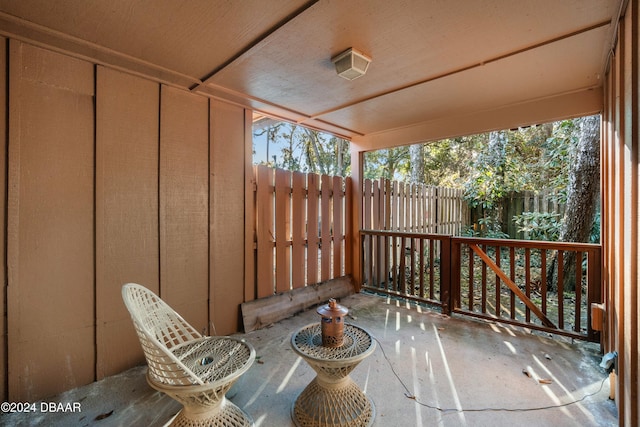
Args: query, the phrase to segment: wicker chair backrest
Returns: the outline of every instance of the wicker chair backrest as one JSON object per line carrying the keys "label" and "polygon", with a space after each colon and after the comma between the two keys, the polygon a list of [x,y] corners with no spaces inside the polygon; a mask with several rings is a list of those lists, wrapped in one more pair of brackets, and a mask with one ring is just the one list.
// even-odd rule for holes
{"label": "wicker chair backrest", "polygon": [[170,385],[185,385],[204,384],[204,382],[176,357],[171,350],[186,343],[201,338],[202,335],[153,292],[138,284],[128,283],[122,287],[122,296],[125,304],[132,318],[138,337],[146,358],[151,378],[157,382]]}

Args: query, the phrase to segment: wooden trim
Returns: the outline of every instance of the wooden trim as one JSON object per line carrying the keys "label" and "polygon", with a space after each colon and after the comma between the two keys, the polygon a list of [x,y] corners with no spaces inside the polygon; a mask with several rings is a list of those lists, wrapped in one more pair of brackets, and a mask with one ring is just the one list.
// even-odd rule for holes
{"label": "wooden trim", "polygon": [[244,303],[241,306],[245,333],[259,329],[281,320],[289,317],[314,305],[324,303],[330,298],[340,298],[353,294],[354,290],[351,276],[344,276],[339,278],[293,290],[280,294]]}

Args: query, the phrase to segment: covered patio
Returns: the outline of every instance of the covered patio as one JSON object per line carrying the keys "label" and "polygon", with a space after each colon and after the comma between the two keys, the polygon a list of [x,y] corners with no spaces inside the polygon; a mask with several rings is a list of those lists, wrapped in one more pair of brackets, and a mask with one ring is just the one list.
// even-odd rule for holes
{"label": "covered patio", "polygon": [[[352,375],[376,403],[378,425],[488,423],[544,425],[544,413],[580,425],[617,423],[621,426],[637,426],[639,413],[640,273],[640,102],[639,0],[441,1],[335,0],[158,1],[0,0],[0,239],[0,269],[3,278],[0,299],[0,402],[45,402],[71,390],[84,390],[82,423],[130,423],[116,417],[163,414],[160,425],[173,413],[174,404],[151,392],[141,377],[144,356],[120,293],[123,283],[136,282],[150,288],[204,334],[229,335],[248,330],[240,306],[304,289],[337,277],[352,276],[355,293],[369,287],[378,271],[365,258],[366,207],[363,202],[365,152],[598,114],[601,118],[601,244],[590,258],[594,301],[603,308],[597,348],[524,333],[514,327],[424,313],[363,295],[352,297],[352,320],[370,329],[382,344]],[[253,120],[268,116],[350,140],[351,174],[343,188],[324,174],[310,190],[289,192],[300,199],[327,199],[329,194],[344,196],[344,219],[319,208],[326,221],[306,223],[303,214],[272,193],[275,209],[253,209],[259,184],[253,174]],[[294,329],[314,318],[312,311],[248,333],[260,356],[234,398],[264,427],[288,421],[292,399],[313,374],[292,352],[287,340]],[[597,366],[601,351],[619,353],[614,372],[615,410],[611,411],[607,380],[598,394],[562,408],[531,411],[479,411],[499,407],[520,409],[564,404],[598,390],[605,375]],[[365,75],[351,81],[337,75],[332,59],[351,47],[373,60]],[[30,415],[0,414],[0,421],[54,419],[64,415],[42,410]],[[318,264],[299,276],[263,261],[298,267],[303,252]],[[407,398],[380,350],[384,350],[415,398]],[[113,380],[121,381],[116,393],[87,391]],[[295,217],[296,227],[275,229],[275,218]],[[102,395],[121,399],[122,404],[105,405]],[[445,409],[468,409],[464,412],[434,410],[417,402]],[[328,253],[331,245],[342,250],[332,257]],[[266,187],[287,187],[269,180]]]}
{"label": "covered patio", "polygon": [[[507,325],[449,317],[409,302],[360,292],[339,301],[349,309],[348,322],[367,329],[376,340],[377,349],[352,372],[351,377],[374,402],[376,414],[374,426],[541,426],[614,426],[618,424],[615,403],[609,399],[609,384],[606,372],[600,366],[599,346],[556,336],[550,336]],[[259,330],[239,335],[256,347],[257,361],[230,391],[231,400],[252,416],[257,427],[294,426],[290,413],[292,404],[307,384],[313,379],[315,372],[291,350],[290,340],[292,333],[303,326],[319,321],[319,317],[313,308]],[[81,402],[82,413],[14,414],[5,418],[9,425],[36,426],[44,422],[50,426],[88,425],[103,426],[140,425],[163,426],[180,410],[180,405],[150,388],[144,378],[146,368],[138,367],[87,386],[71,390],[47,401],[64,403]]]}

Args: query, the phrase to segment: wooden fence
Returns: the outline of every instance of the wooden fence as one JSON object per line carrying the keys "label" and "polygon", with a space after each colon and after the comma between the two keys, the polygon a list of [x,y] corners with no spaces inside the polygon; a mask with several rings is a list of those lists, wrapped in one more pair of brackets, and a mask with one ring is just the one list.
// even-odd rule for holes
{"label": "wooden fence", "polygon": [[390,230],[405,232],[458,235],[469,225],[470,215],[469,209],[463,198],[463,190],[392,181],[383,178],[378,180],[365,179],[363,193],[363,229]]}
{"label": "wooden fence", "polygon": [[256,218],[254,234],[256,251],[256,298],[262,298],[336,278],[351,273],[350,257],[344,254],[350,246],[351,233],[347,219],[351,217],[351,178],[293,172],[260,165],[254,167],[255,191],[254,203]]}
{"label": "wooden fence", "polygon": [[[255,223],[254,228],[255,256],[255,298],[263,298],[343,276],[351,273],[351,259],[346,252],[350,245],[353,234],[348,227],[352,216],[351,197],[351,178],[293,172],[257,164],[254,168],[255,193],[254,198]],[[468,223],[469,212],[460,190],[380,180],[366,180],[363,194],[364,228],[412,232],[422,232],[458,235]]]}
{"label": "wooden fence", "polygon": [[[530,238],[527,232],[520,231],[518,226],[513,219],[515,216],[530,212],[558,214],[558,221],[560,221],[564,215],[566,206],[558,201],[549,190],[537,191],[510,192],[502,201],[502,231],[513,239],[528,239]],[[476,230],[480,228],[478,220],[484,216],[482,209],[479,207],[471,210],[471,222]]]}

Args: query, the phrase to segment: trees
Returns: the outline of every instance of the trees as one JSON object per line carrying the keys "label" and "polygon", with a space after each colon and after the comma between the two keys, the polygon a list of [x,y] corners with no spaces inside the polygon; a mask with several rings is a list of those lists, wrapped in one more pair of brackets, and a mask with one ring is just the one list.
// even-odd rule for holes
{"label": "trees", "polygon": [[392,180],[398,178],[397,175],[407,171],[409,163],[408,153],[409,148],[405,146],[393,148],[378,150],[374,152],[366,152],[364,158],[364,179],[371,179],[386,178]]}
{"label": "trees", "polygon": [[[260,149],[261,159],[256,163],[265,164],[274,167],[303,172],[344,176],[349,175],[350,163],[349,144],[346,140],[297,125],[269,120],[261,126],[254,126],[254,157]],[[280,147],[279,152],[275,151],[275,147]]]}
{"label": "trees", "polygon": [[[566,212],[560,234],[559,241],[580,242],[588,242],[591,234],[592,226],[598,210],[599,183],[600,119],[597,115],[580,119],[579,127],[580,132],[574,160],[570,169],[567,189]],[[575,290],[575,275],[576,261],[574,252],[568,252],[564,262],[563,273],[568,290]],[[558,280],[557,255],[551,264],[547,273],[552,288]]]}
{"label": "trees", "polygon": [[[469,205],[483,210],[481,220],[487,235],[494,237],[504,237],[501,210],[503,196],[511,192],[550,190],[555,201],[568,205],[567,211],[586,215],[575,215],[562,218],[551,213],[524,213],[514,218],[517,224],[534,238],[551,240],[588,241],[584,230],[593,231],[593,217],[597,217],[597,192],[599,188],[597,174],[597,127],[599,116],[576,119],[521,128],[435,141],[368,152],[364,156],[364,179],[382,178],[418,182],[430,185],[464,188]],[[255,128],[254,133],[264,157],[261,163],[297,171],[346,176],[349,172],[350,165],[349,146],[347,141],[296,125],[271,120]],[[589,200],[584,196],[578,197],[578,206],[568,203],[583,190],[588,176],[596,181],[589,181],[588,192],[595,191]],[[580,233],[574,231],[576,222],[581,224]],[[579,178],[581,169],[583,177]]]}

